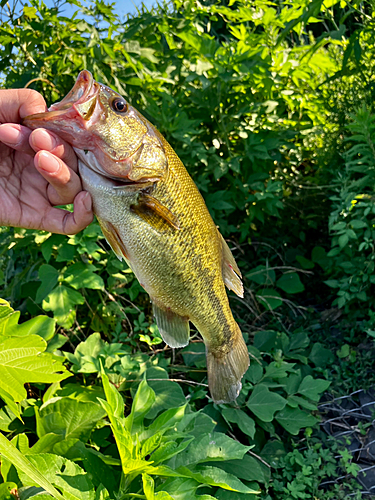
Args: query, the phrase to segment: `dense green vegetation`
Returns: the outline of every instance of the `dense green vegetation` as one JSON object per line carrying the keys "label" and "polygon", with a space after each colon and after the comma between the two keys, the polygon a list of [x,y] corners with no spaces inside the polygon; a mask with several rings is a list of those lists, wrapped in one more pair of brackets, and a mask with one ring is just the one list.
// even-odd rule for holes
{"label": "dense green vegetation", "polygon": [[[63,1],[50,10],[39,0],[24,5],[0,1],[0,78],[2,88],[30,87],[42,92],[49,104],[61,99],[71,88],[80,69],[90,69],[95,79],[115,88],[157,126],[178,153],[200,189],[214,219],[230,245],[244,275],[245,299],[231,295],[231,305],[248,343],[251,363],[236,405],[215,405],[209,397],[203,344],[196,334],[188,347],[176,353],[163,344],[153,319],[149,299],[131,272],[110,250],[95,222],[80,234],[70,237],[16,228],[0,228],[0,499],[14,500],[15,487],[22,500],[34,497],[82,500],[131,499],[161,500],[322,499],[362,498],[355,479],[358,469],[342,443],[328,438],[319,428],[318,401],[327,389],[333,396],[372,386],[375,380],[373,367],[375,232],[375,116],[371,108],[374,97],[374,9],[371,2],[320,0],[275,1],[249,0],[175,1],[121,20],[104,0],[94,0],[85,7],[71,0],[85,16],[63,17]],[[332,326],[340,333],[331,336]]]}

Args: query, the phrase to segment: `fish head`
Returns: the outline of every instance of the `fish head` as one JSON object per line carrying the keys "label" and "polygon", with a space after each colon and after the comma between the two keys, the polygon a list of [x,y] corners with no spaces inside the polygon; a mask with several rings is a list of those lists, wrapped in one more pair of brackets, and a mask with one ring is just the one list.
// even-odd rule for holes
{"label": "fish head", "polygon": [[22,123],[32,129],[45,128],[56,133],[74,147],[82,161],[92,168],[89,161],[85,161],[85,155],[91,151],[95,157],[95,169],[104,176],[129,180],[133,182],[153,182],[161,180],[167,172],[167,161],[160,134],[156,130],[150,123],[119,94],[110,88],[95,81],[89,71],[84,70],[79,75],[73,87],[63,100],[52,105],[47,112],[27,116]]}

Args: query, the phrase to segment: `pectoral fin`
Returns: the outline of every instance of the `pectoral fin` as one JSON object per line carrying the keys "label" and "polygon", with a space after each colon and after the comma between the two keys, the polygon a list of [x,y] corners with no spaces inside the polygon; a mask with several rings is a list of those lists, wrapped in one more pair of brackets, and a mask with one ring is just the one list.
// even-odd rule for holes
{"label": "pectoral fin", "polygon": [[241,279],[242,276],[237,264],[232,254],[232,253],[223,237],[220,235],[222,242],[223,261],[222,266],[222,273],[224,282],[228,289],[233,291],[237,295],[242,298],[244,296],[244,292],[243,285]]}
{"label": "pectoral fin", "polygon": [[166,224],[175,229],[180,229],[179,219],[165,206],[158,200],[154,196],[143,193],[139,196],[137,204],[131,205],[130,209],[140,217],[156,229],[161,231]]}
{"label": "pectoral fin", "polygon": [[117,230],[113,224],[107,221],[98,218],[98,221],[101,227],[104,236],[114,252],[121,262],[122,259],[128,260],[126,249]]}
{"label": "pectoral fin", "polygon": [[180,316],[169,310],[161,308],[153,302],[153,311],[159,331],[165,343],[174,348],[186,346],[189,342],[190,334],[189,320],[185,317]]}

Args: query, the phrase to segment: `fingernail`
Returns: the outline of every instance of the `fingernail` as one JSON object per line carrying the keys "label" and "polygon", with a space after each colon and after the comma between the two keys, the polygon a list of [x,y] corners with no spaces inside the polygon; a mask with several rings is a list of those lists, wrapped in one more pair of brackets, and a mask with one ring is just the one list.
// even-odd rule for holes
{"label": "fingernail", "polygon": [[4,125],[0,125],[0,141],[6,144],[15,146],[19,143],[21,142],[22,137],[21,130],[15,126],[8,124],[2,124]]}
{"label": "fingernail", "polygon": [[30,140],[31,145],[36,149],[41,150],[45,150],[50,151],[54,149],[57,145],[56,139],[47,131],[43,129],[33,131],[31,135]]}
{"label": "fingernail", "polygon": [[39,154],[38,159],[38,165],[41,169],[50,174],[52,174],[57,173],[61,166],[59,160],[51,154],[48,153],[43,151]]}
{"label": "fingernail", "polygon": [[84,206],[87,211],[91,211],[92,209],[92,200],[90,195],[87,191],[84,196],[82,201],[83,201]]}

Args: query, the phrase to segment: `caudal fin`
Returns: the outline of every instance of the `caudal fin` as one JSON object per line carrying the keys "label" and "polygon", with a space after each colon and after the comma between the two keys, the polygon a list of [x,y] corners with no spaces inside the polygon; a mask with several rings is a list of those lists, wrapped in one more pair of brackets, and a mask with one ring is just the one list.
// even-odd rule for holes
{"label": "caudal fin", "polygon": [[207,349],[207,360],[208,382],[212,398],[216,404],[231,402],[235,400],[239,394],[242,387],[241,380],[249,365],[249,354],[241,333],[238,327],[238,334],[231,350],[225,354],[221,352],[215,354],[213,350]]}

